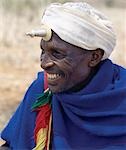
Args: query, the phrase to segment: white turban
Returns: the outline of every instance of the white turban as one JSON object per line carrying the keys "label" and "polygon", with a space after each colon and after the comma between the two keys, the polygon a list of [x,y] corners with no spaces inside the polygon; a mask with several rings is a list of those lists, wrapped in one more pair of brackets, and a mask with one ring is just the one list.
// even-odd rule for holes
{"label": "white turban", "polygon": [[69,43],[87,50],[95,50],[99,48],[103,49],[105,53],[103,57],[103,59],[105,59],[109,57],[114,48],[116,41],[115,33],[114,33],[113,29],[112,24],[102,13],[95,9],[93,7],[86,3],[80,2],[67,2],[69,3],[62,4],[58,3],[54,3],[52,4],[46,9],[42,18],[42,23],[46,24],[63,40]]}

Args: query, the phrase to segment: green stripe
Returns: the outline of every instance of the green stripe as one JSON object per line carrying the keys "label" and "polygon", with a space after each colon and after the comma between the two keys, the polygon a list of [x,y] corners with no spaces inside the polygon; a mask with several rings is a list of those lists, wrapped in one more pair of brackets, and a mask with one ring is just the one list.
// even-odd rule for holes
{"label": "green stripe", "polygon": [[35,109],[44,105],[49,104],[50,105],[51,104],[52,92],[49,90],[48,90],[44,93],[40,94],[36,101],[35,102],[32,106],[32,110],[36,110]]}

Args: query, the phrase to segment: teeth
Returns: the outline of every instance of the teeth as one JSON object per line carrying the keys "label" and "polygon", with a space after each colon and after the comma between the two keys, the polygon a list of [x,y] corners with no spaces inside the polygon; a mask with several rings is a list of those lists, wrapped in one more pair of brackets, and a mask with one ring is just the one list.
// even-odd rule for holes
{"label": "teeth", "polygon": [[49,80],[50,79],[55,79],[59,77],[61,75],[57,74],[47,74]]}

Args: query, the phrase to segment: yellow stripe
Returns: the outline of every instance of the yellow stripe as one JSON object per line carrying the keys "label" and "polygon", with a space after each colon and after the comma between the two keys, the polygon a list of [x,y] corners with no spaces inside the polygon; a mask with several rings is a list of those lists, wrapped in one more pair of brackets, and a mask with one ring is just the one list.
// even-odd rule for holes
{"label": "yellow stripe", "polygon": [[47,132],[47,128],[41,128],[38,133],[37,136],[37,144],[35,148],[32,150],[44,150],[46,144]]}
{"label": "yellow stripe", "polygon": [[52,118],[52,113],[50,116],[48,131],[48,137],[47,146],[47,150],[49,150],[50,140],[51,134],[51,130]]}

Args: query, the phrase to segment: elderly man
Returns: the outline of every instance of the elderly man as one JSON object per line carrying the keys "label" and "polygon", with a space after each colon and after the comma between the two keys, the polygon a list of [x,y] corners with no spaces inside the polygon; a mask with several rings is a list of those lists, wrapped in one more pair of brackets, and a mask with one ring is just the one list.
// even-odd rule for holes
{"label": "elderly man", "polygon": [[5,146],[15,150],[32,149],[39,150],[48,149],[65,150],[69,149],[82,150],[118,150],[122,150],[126,149],[126,69],[112,63],[108,58],[113,50],[116,42],[115,34],[110,21],[101,13],[86,3],[77,2],[75,3],[70,2],[63,4],[52,4],[46,9],[42,18],[42,26],[40,30],[30,32],[26,35],[34,36],[38,36],[42,38],[40,44],[42,50],[40,59],[41,61],[41,66],[44,70],[44,74],[43,72],[38,73],[38,77],[31,85],[26,93],[24,98],[20,105],[5,129],[2,131],[2,138],[6,141]]}

